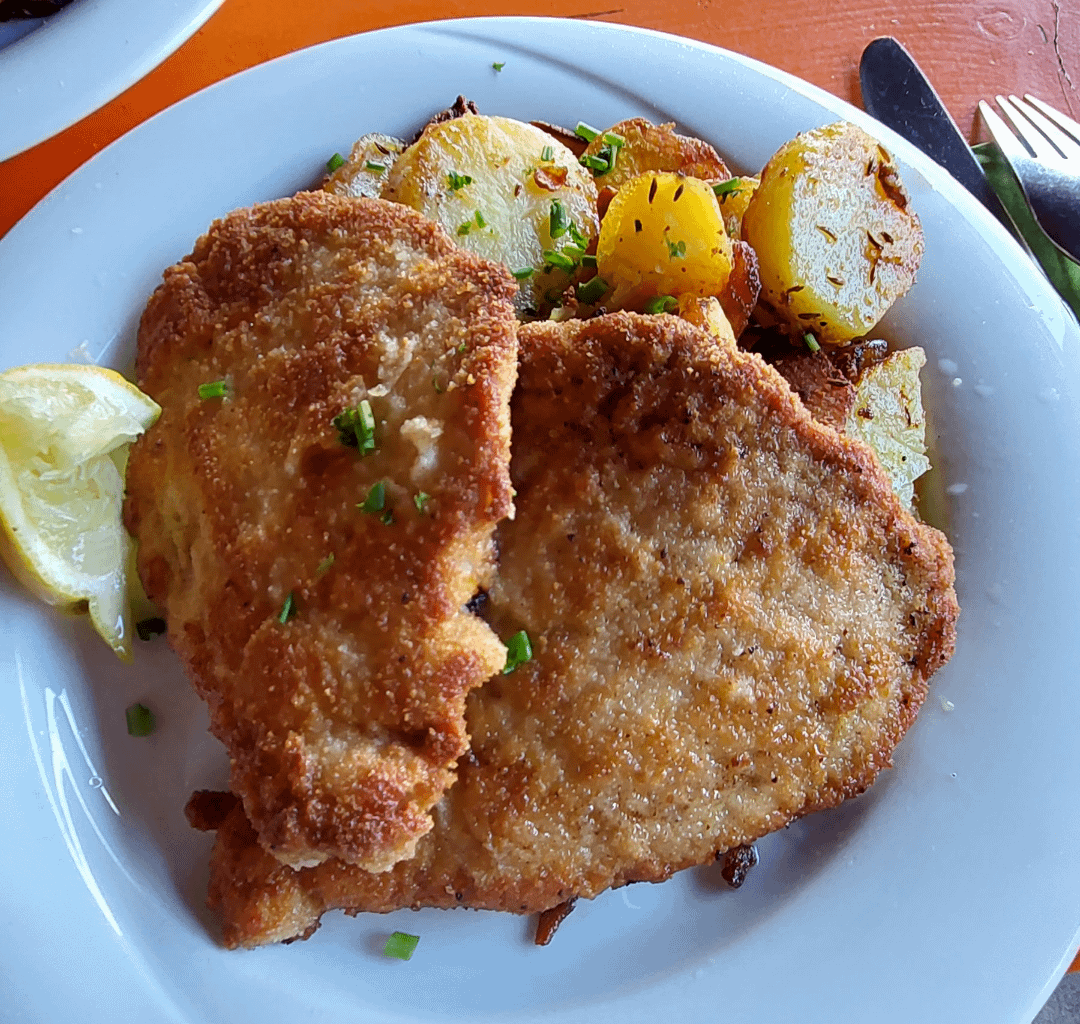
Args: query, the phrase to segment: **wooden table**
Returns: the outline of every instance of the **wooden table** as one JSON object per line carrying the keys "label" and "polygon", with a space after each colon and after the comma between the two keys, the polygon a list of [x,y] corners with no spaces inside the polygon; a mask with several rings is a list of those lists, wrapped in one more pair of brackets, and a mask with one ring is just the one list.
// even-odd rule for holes
{"label": "wooden table", "polygon": [[505,0],[455,0],[435,6],[420,0],[327,0],[309,5],[290,0],[226,0],[220,10],[170,59],[107,106],[45,143],[0,165],[0,237],[47,192],[102,147],[164,107],[228,75],[299,48],[370,29],[437,18],[523,14],[582,18],[638,25],[684,35],[735,50],[791,72],[859,105],[858,60],[866,43],[878,35],[893,35],[905,44],[930,77],[964,133],[977,141],[977,101],[1001,93],[1034,93],[1080,121],[1080,0],[877,0],[665,0],[543,0],[530,6]]}
{"label": "wooden table", "polygon": [[977,100],[999,94],[1032,92],[1080,120],[1080,0],[831,0],[664,0],[543,0],[531,6],[506,0],[454,0],[434,6],[424,0],[324,0],[317,4],[300,4],[292,0],[228,0],[192,39],[155,71],[103,108],[56,137],[0,165],[0,237],[47,192],[96,151],[159,110],[224,77],[292,50],[365,30],[435,18],[519,14],[577,17],[638,25],[688,36],[741,52],[798,75],[847,100],[859,103],[858,60],[865,43],[881,34],[900,38],[928,73],[962,129],[975,141]]}

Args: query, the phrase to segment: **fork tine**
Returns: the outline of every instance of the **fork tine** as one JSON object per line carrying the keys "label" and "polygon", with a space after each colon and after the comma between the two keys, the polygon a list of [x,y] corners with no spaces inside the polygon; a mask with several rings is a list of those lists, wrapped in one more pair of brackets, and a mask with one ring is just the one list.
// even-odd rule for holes
{"label": "fork tine", "polygon": [[1015,108],[1005,96],[997,95],[996,99],[998,104],[1017,132],[1037,158],[1047,163],[1061,162],[1061,156],[1044,135]]}
{"label": "fork tine", "polygon": [[979,110],[991,135],[1004,155],[1010,162],[1015,159],[1030,159],[1030,155],[1003,120],[986,101],[980,101]]}
{"label": "fork tine", "polygon": [[1010,99],[1014,106],[1028,118],[1049,140],[1061,153],[1067,159],[1080,159],[1080,144],[1061,131],[1052,121],[1043,116],[1038,110],[1011,94]]}
{"label": "fork tine", "polygon": [[1039,110],[1046,117],[1053,122],[1061,129],[1066,132],[1076,141],[1080,144],[1080,124],[1031,94],[1025,94],[1025,100]]}

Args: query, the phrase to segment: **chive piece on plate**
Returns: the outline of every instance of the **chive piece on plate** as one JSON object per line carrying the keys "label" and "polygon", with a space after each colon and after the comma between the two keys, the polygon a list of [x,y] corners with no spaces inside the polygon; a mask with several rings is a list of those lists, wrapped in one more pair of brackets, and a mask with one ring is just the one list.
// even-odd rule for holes
{"label": "chive piece on plate", "polygon": [[600,132],[583,122],[579,122],[575,129],[575,134],[587,142],[591,142],[599,136]]}
{"label": "chive piece on plate", "polygon": [[577,287],[577,298],[585,304],[592,305],[599,301],[609,290],[609,286],[600,276],[595,276],[588,281],[582,284]]}
{"label": "chive piece on plate", "polygon": [[740,181],[736,177],[716,184],[711,187],[716,196],[721,197],[734,193],[740,190]]}
{"label": "chive piece on plate", "polygon": [[820,351],[820,344],[812,333],[806,332],[804,335],[804,341],[808,349],[812,352],[816,353]]}
{"label": "chive piece on plate", "polygon": [[134,737],[147,737],[154,731],[155,721],[152,712],[145,706],[140,703],[135,703],[127,708],[125,713],[128,734]]}
{"label": "chive piece on plate", "polygon": [[335,152],[327,162],[326,166],[328,171],[332,173],[344,165],[346,161],[341,154]]}
{"label": "chive piece on plate", "polygon": [[508,674],[514,671],[518,666],[527,662],[532,658],[532,649],[530,640],[526,631],[522,630],[515,634],[506,642],[507,652],[507,659],[502,674]]}
{"label": "chive piece on plate", "polygon": [[228,392],[227,382],[224,380],[220,380],[199,385],[198,390],[199,399],[204,400],[226,397]]}
{"label": "chive piece on plate", "polygon": [[385,482],[381,480],[373,484],[363,502],[356,506],[362,511],[368,514],[381,513],[385,507]]}
{"label": "chive piece on plate", "polygon": [[406,961],[410,960],[419,942],[419,936],[401,932],[394,932],[388,939],[383,950],[386,956]]}
{"label": "chive piece on plate", "polygon": [[645,303],[644,311],[649,314],[657,314],[667,312],[672,312],[678,309],[678,301],[673,295],[662,295],[654,298]]}
{"label": "chive piece on plate", "polygon": [[296,603],[292,591],[287,596],[278,617],[279,624],[284,624],[296,614]]}

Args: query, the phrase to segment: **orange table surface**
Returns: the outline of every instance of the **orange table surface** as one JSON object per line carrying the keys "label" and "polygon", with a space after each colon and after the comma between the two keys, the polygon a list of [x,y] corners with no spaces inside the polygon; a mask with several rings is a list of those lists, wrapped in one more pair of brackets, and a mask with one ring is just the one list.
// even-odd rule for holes
{"label": "orange table surface", "polygon": [[292,0],[228,0],[200,31],[163,64],[108,105],[52,139],[0,165],[0,237],[55,185],[102,147],[153,114],[189,94],[233,73],[296,49],[341,36],[397,24],[456,17],[525,14],[583,18],[632,24],[688,36],[741,52],[788,71],[858,104],[858,59],[867,41],[884,33],[900,38],[926,70],[962,129],[974,139],[976,102],[997,93],[1031,92],[1080,119],[1080,0],[799,0],[612,0],[544,0],[530,6],[502,0],[458,0],[434,5],[414,0],[322,0],[317,4],[299,4]]}
{"label": "orange table surface", "polygon": [[[899,38],[925,69],[961,128],[975,142],[977,100],[999,94],[1032,92],[1080,120],[1080,0],[799,0],[569,0],[543,0],[530,6],[501,0],[460,0],[434,5],[414,0],[322,0],[317,4],[299,4],[294,0],[227,0],[203,28],[163,64],[108,105],[49,141],[0,164],[0,237],[56,184],[108,143],[163,108],[220,79],[290,51],[356,32],[425,20],[488,15],[537,15],[581,18],[637,25],[687,36],[741,52],[795,74],[849,101],[859,104],[858,61],[866,42],[882,34]],[[1072,968],[1080,969],[1080,954]]]}

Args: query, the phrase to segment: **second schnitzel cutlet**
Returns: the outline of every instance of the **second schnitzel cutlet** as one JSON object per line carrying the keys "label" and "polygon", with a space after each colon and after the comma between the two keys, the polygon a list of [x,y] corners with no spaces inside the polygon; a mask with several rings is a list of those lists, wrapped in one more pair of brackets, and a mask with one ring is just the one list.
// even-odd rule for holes
{"label": "second schnitzel cutlet", "polygon": [[516,373],[514,283],[507,271],[458,248],[441,229],[409,209],[377,200],[346,199],[310,192],[231,213],[211,226],[187,259],[166,271],[142,318],[138,342],[137,381],[164,409],[158,421],[133,448],[127,472],[126,524],[139,543],[139,570],[148,595],[166,611],[169,639],[210,710],[212,731],[229,749],[232,784],[265,849],[289,865],[317,863],[331,856],[378,872],[411,855],[468,744],[463,718],[466,693],[504,666],[505,650],[493,631],[464,608],[470,597],[493,574],[493,527],[512,510],[509,480],[509,400]]}
{"label": "second schnitzel cutlet", "polygon": [[904,511],[871,450],[814,421],[783,379],[761,360],[672,317],[619,314],[586,321],[530,325],[519,332],[522,364],[512,406],[517,517],[499,526],[500,569],[489,594],[487,617],[502,637],[524,628],[532,639],[533,659],[470,694],[466,713],[472,746],[413,858],[377,875],[335,862],[292,873],[261,850],[239,806],[210,813],[201,797],[191,804],[192,819],[220,829],[211,862],[210,904],[223,913],[225,944],[251,946],[311,934],[325,910],[371,911],[454,906],[532,912],[634,881],[657,881],[863,791],[885,767],[927,693],[927,680],[953,653],[956,616],[952,553],[943,535]]}

